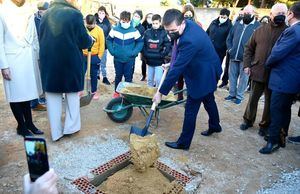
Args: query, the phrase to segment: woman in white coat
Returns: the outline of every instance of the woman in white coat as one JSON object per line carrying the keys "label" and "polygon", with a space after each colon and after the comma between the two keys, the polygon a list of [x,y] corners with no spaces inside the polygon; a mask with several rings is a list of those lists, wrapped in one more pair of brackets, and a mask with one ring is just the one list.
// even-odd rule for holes
{"label": "woman in white coat", "polygon": [[[42,91],[39,71],[38,66],[38,40],[33,17],[27,20],[24,16],[24,9],[18,7],[24,4],[26,0],[15,0],[11,2],[10,0],[0,0],[0,67],[2,75],[4,79],[4,85],[6,97],[7,100],[10,104],[11,109],[18,124],[17,131],[18,134],[24,136],[32,136],[32,133],[37,134],[44,134],[33,124],[30,104],[30,100],[37,98]],[[23,24],[22,21],[23,17],[25,18]]]}

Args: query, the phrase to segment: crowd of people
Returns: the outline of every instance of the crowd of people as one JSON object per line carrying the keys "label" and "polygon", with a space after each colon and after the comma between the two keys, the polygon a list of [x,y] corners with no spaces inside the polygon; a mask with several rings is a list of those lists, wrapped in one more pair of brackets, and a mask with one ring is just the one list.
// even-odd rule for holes
{"label": "crowd of people", "polygon": [[[47,110],[53,141],[57,141],[65,135],[75,134],[81,129],[80,102],[84,85],[84,75],[90,68],[91,90],[95,100],[99,99],[98,82],[101,77],[104,84],[111,85],[107,77],[106,67],[108,51],[113,57],[115,73],[113,99],[121,96],[116,90],[118,85],[124,78],[126,82],[132,82],[137,59],[140,55],[142,71],[141,81],[147,80],[148,87],[156,87],[160,84],[165,65],[170,63],[170,69],[159,90],[152,99],[159,105],[162,95],[166,95],[175,87],[180,90],[186,85],[187,92],[182,132],[177,141],[164,143],[170,148],[188,150],[192,142],[199,110],[202,102],[209,116],[208,130],[202,132],[203,137],[222,132],[217,104],[213,95],[221,78],[219,89],[229,85],[229,94],[224,100],[232,102],[232,106],[240,105],[245,99],[245,92],[250,84],[250,93],[240,130],[246,130],[253,127],[257,112],[258,102],[264,95],[264,106],[262,118],[259,124],[259,133],[268,143],[258,151],[263,154],[269,154],[281,147],[285,147],[291,116],[291,107],[300,91],[300,2],[294,3],[289,10],[285,4],[277,3],[272,7],[269,17],[263,17],[259,23],[253,5],[248,5],[239,12],[239,16],[233,21],[229,20],[230,10],[222,8],[218,17],[212,21],[206,31],[197,19],[194,7],[190,4],[185,5],[182,11],[175,9],[168,9],[163,16],[153,13],[148,13],[143,22],[143,14],[141,10],[137,10],[132,13],[125,11],[121,12],[117,25],[112,25],[105,7],[101,6],[96,13],[91,13],[84,18],[72,0],[55,0],[50,3],[44,2],[38,3],[38,12],[29,17],[24,29],[16,28],[13,12],[4,11],[7,5],[15,10],[24,4],[25,0],[0,1],[2,10],[0,16],[0,67],[4,82],[5,94],[17,123],[17,134],[24,136],[40,135],[44,133],[33,124],[31,110]],[[291,142],[300,143],[300,136],[288,138]],[[62,112],[66,112],[64,126],[61,121]],[[91,63],[89,68],[87,62],[89,52],[91,52]],[[55,173],[51,171],[49,176],[56,181]],[[180,92],[177,100],[185,98]],[[222,66],[223,60],[225,65],[222,79]],[[49,184],[53,191],[57,191],[53,186]]]}

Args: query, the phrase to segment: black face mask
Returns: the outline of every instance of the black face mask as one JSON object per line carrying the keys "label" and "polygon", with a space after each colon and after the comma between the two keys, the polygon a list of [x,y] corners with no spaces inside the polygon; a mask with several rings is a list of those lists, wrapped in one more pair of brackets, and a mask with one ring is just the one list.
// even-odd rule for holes
{"label": "black face mask", "polygon": [[177,40],[180,36],[179,31],[174,32],[170,33],[169,34],[169,35],[172,41],[175,40]]}
{"label": "black face mask", "polygon": [[91,31],[95,28],[91,28],[87,27],[88,30]]}
{"label": "black face mask", "polygon": [[188,17],[190,16],[186,17],[188,16],[184,17],[187,21],[188,20],[194,21],[194,18],[192,17]]}
{"label": "black face mask", "polygon": [[247,25],[253,21],[254,18],[255,17],[250,14],[245,14],[243,17],[243,23]]}
{"label": "black face mask", "polygon": [[274,21],[273,22],[277,25],[281,25],[285,23],[286,16],[284,15],[278,15],[274,17]]}

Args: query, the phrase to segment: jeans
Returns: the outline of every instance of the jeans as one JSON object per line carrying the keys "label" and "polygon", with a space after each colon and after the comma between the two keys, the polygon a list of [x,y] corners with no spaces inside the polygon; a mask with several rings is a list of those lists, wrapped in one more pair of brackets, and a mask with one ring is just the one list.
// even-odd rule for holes
{"label": "jeans", "polygon": [[248,75],[244,73],[243,62],[241,61],[230,61],[229,70],[229,79],[230,83],[229,90],[229,95],[238,99],[243,100],[244,98],[244,94],[248,83],[249,77]]}
{"label": "jeans", "polygon": [[[97,75],[99,69],[99,65],[101,61],[97,55],[93,56],[92,55],[91,62],[90,72],[91,86],[91,92],[93,93],[97,91],[97,86],[98,82]],[[85,57],[84,66],[84,72],[88,71],[87,70],[87,57]]]}
{"label": "jeans", "polygon": [[100,75],[100,71],[103,77],[107,77],[106,65],[107,61],[107,49],[106,49],[103,54],[102,58],[101,59],[100,66],[99,70],[98,75]]}
{"label": "jeans", "polygon": [[39,104],[46,104],[46,100],[45,97],[40,97],[39,99],[35,99],[30,101],[30,105],[32,109],[36,108],[38,105]]}
{"label": "jeans", "polygon": [[125,62],[121,62],[114,60],[115,76],[115,91],[118,85],[122,80],[123,76],[125,77],[125,81],[128,82],[132,82],[133,76],[133,66],[135,62],[135,60],[133,60],[123,63]]}
{"label": "jeans", "polygon": [[162,66],[149,66],[148,64],[148,74],[147,72],[148,76],[147,81],[148,86],[153,87],[158,87],[163,74],[163,70]]}

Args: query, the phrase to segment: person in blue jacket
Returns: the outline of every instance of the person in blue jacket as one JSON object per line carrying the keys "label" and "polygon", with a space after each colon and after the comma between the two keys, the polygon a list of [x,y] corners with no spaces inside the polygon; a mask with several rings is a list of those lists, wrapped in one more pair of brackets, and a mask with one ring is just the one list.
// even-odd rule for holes
{"label": "person in blue jacket", "polygon": [[[138,30],[134,28],[130,20],[131,15],[130,12],[124,11],[120,14],[120,21],[118,25],[111,30],[107,38],[107,46],[109,51],[114,58],[115,76],[115,91],[123,76],[125,77],[125,82],[132,82],[133,74],[133,66],[135,63],[135,59],[143,47],[143,40]],[[115,98],[119,97],[119,95],[116,91],[113,96]]]}
{"label": "person in blue jacket", "polygon": [[[269,87],[272,91],[271,98],[270,112],[271,116],[271,122],[269,128],[268,127],[269,135],[268,142],[259,152],[263,154],[269,154],[281,147],[285,147],[285,139],[287,135],[291,117],[291,107],[293,102],[296,98],[297,93],[300,93],[300,2],[297,2],[291,7],[287,15],[287,20],[290,26],[282,34],[277,41],[271,52],[270,56],[268,58],[265,66],[271,69],[271,72],[269,82]],[[280,130],[284,130],[285,134],[281,135]]]}
{"label": "person in blue jacket", "polygon": [[189,149],[195,129],[197,115],[202,102],[209,116],[209,126],[208,130],[200,133],[205,136],[208,136],[215,132],[221,132],[222,129],[219,123],[219,115],[213,92],[216,90],[218,81],[222,72],[220,60],[207,34],[197,23],[188,20],[184,20],[183,14],[176,9],[167,10],[163,18],[163,24],[169,35],[178,45],[175,45],[175,49],[177,50],[174,62],[171,62],[171,67],[160,89],[153,98],[153,102],[160,103],[162,95],[167,95],[181,75],[183,75],[185,80],[188,94],[185,110],[182,132],[179,138],[176,142],[165,142],[166,146],[175,149]]}
{"label": "person in blue jacket", "polygon": [[254,13],[254,7],[251,5],[247,5],[243,10],[244,15],[242,20],[238,22],[232,27],[228,36],[226,42],[227,47],[230,58],[229,73],[229,80],[230,84],[229,89],[229,96],[226,97],[225,100],[234,102],[236,104],[240,104],[244,98],[244,94],[248,83],[249,77],[244,71],[243,63],[243,59],[244,47],[252,35],[256,28],[258,28],[260,24],[255,18]]}

